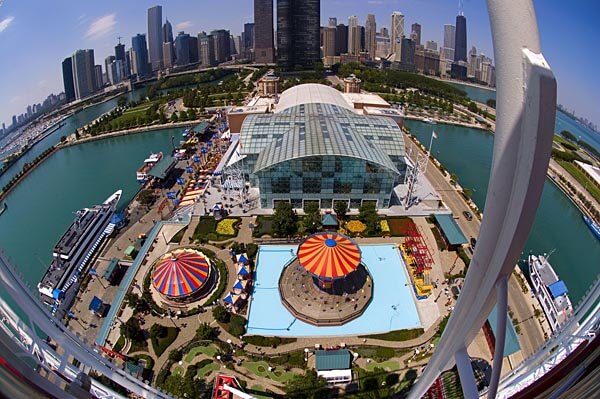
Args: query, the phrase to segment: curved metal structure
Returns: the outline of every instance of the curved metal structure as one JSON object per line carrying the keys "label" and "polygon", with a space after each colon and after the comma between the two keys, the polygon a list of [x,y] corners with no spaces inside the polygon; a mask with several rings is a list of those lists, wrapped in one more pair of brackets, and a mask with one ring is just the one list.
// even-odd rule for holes
{"label": "curved metal structure", "polygon": [[440,342],[423,374],[410,393],[410,399],[420,398],[443,370],[457,364],[465,398],[479,397],[466,348],[478,332],[494,305],[498,303],[498,331],[489,397],[495,397],[500,373],[506,322],[506,282],[516,263],[530,231],[542,192],[551,150],[556,108],[556,81],[541,52],[536,18],[532,2],[527,0],[517,1],[487,0],[492,30],[497,76],[497,116],[492,167],[486,200],[485,217],[482,223],[477,245],[461,294]]}

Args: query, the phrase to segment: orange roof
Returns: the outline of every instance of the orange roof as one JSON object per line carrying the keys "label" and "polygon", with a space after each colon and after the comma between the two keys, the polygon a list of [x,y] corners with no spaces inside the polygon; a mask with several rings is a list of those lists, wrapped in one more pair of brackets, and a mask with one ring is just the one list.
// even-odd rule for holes
{"label": "orange roof", "polygon": [[298,246],[298,259],[300,263],[307,271],[316,276],[325,279],[336,279],[344,277],[355,270],[361,262],[361,253],[357,244],[349,238],[336,233],[316,233],[308,238]]}

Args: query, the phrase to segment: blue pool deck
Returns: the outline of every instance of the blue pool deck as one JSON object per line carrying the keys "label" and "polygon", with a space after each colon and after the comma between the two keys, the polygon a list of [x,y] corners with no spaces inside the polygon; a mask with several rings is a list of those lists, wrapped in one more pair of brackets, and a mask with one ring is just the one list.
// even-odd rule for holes
{"label": "blue pool deck", "polygon": [[256,268],[254,289],[248,317],[247,334],[252,335],[296,337],[347,336],[387,332],[394,330],[417,328],[422,327],[415,303],[415,298],[410,285],[406,285],[409,280],[405,266],[397,248],[393,244],[386,245],[359,245],[362,252],[362,261],[367,267],[373,279],[373,299],[363,314],[358,318],[340,326],[317,327],[296,319],[281,303],[278,285],[280,275],[284,267],[294,256],[297,246],[287,245],[263,245],[259,248]]}

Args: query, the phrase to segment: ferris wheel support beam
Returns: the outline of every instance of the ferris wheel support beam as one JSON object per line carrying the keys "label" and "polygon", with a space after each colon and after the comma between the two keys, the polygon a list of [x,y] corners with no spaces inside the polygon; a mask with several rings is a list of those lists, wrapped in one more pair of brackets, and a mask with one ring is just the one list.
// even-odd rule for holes
{"label": "ferris wheel support beam", "polygon": [[[422,397],[441,372],[450,368],[456,363],[456,355],[469,346],[497,302],[502,279],[508,278],[513,270],[531,229],[542,192],[552,146],[556,107],[556,83],[553,73],[540,51],[540,44],[534,8],[531,0],[487,0],[493,39],[497,76],[497,118],[491,174],[486,200],[485,217],[482,222],[477,246],[467,274],[462,292],[437,348],[424,372],[410,392],[409,399],[416,399]],[[462,387],[470,387],[473,381],[463,381],[463,377],[472,378],[466,373],[460,373]],[[503,348],[499,348],[493,356],[503,358]],[[467,398],[475,397],[472,391],[464,392]]]}

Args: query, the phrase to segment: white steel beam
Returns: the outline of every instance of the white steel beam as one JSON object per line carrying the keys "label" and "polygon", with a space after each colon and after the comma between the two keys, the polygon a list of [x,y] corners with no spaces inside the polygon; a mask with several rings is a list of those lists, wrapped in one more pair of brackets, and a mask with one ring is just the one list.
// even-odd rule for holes
{"label": "white steel beam", "polygon": [[553,74],[541,53],[534,9],[531,0],[487,0],[491,22],[497,73],[497,117],[491,175],[486,199],[485,216],[482,223],[477,247],[470,265],[461,294],[440,342],[423,374],[410,393],[410,399],[418,399],[424,394],[441,372],[453,366],[455,354],[470,344],[488,316],[496,301],[498,279],[509,277],[519,257],[531,228],[541,195],[551,150],[556,108],[556,84]]}

